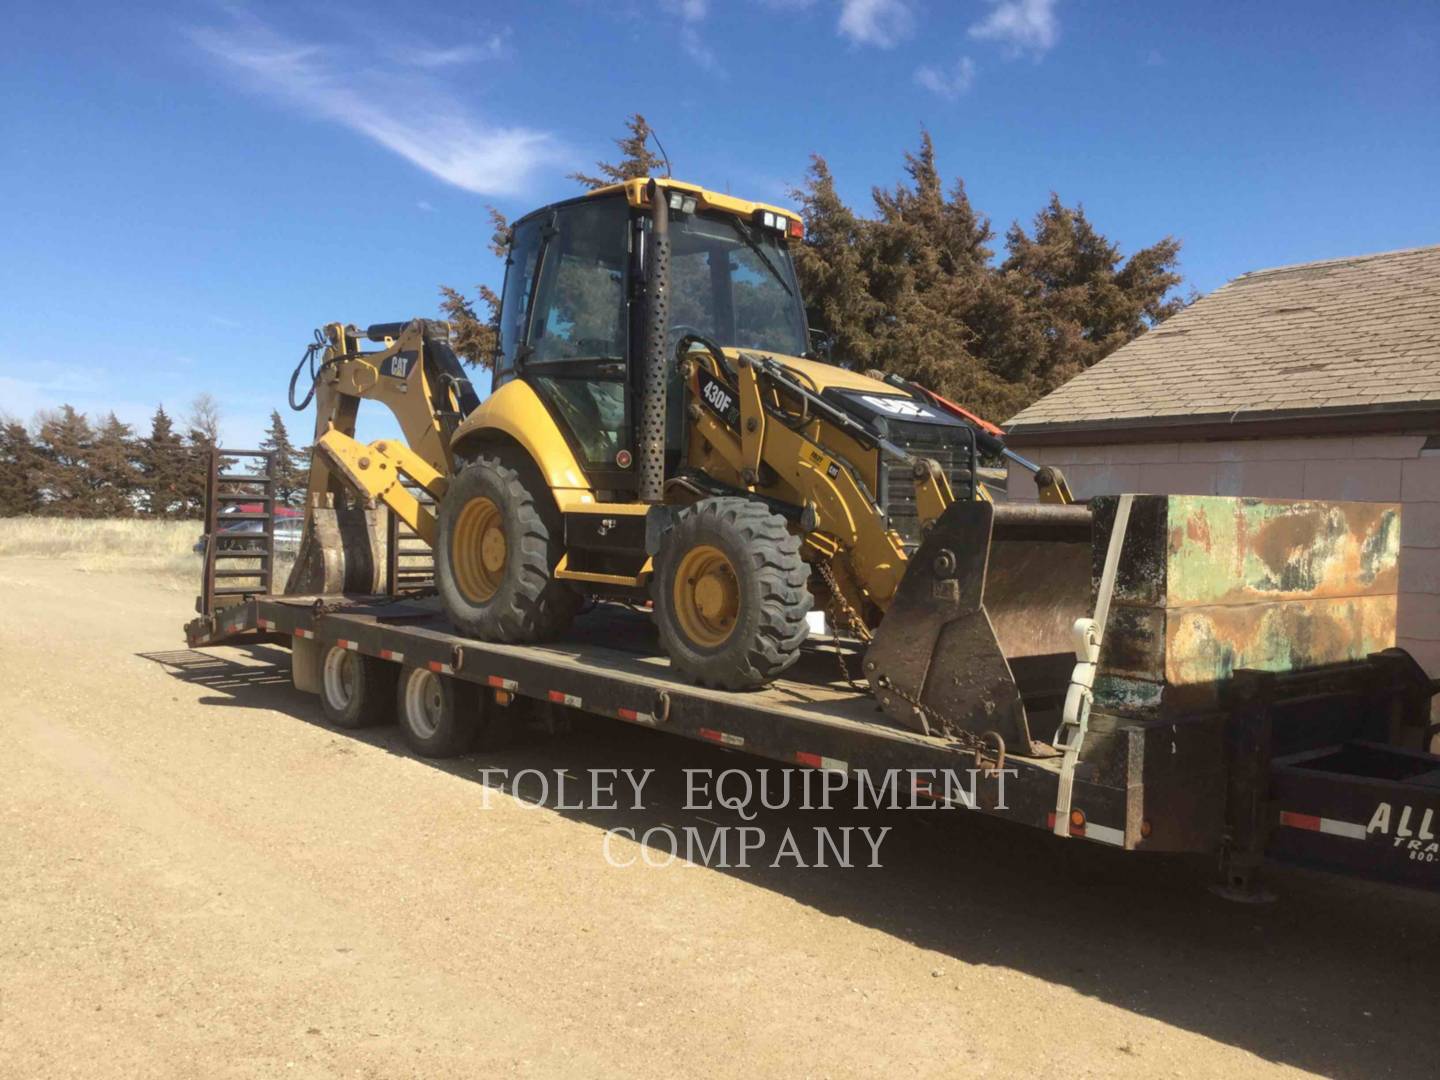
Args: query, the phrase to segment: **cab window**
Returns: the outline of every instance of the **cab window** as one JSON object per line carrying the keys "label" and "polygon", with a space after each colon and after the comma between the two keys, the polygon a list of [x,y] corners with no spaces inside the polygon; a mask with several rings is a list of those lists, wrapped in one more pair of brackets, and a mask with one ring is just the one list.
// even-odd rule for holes
{"label": "cab window", "polygon": [[517,225],[513,231],[506,267],[499,330],[499,348],[494,375],[494,385],[498,386],[513,375],[518,352],[523,341],[540,242],[540,222],[533,219]]}
{"label": "cab window", "polygon": [[536,298],[535,316],[531,323],[529,361],[538,363],[576,359],[599,360],[623,360],[626,354],[626,329],[624,284],[628,245],[628,209],[623,199],[609,198],[584,201],[557,209],[553,216],[553,232],[546,246]]}

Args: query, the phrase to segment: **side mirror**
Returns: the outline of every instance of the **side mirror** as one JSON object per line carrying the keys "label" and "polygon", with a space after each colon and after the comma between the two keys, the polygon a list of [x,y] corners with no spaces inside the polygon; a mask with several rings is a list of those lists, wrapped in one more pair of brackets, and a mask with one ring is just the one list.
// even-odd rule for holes
{"label": "side mirror", "polygon": [[833,356],[834,342],[832,337],[824,331],[812,327],[807,329],[809,342],[809,353],[812,358],[819,359],[827,363],[834,363]]}

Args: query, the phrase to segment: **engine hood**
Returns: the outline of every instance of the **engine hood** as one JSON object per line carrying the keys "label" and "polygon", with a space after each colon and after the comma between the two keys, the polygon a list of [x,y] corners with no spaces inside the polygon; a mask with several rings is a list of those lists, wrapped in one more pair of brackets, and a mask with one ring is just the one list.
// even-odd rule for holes
{"label": "engine hood", "polygon": [[878,434],[885,436],[918,426],[948,428],[969,427],[962,419],[894,385],[820,361],[773,354],[773,359],[796,375],[834,405],[838,406]]}
{"label": "engine hood", "polygon": [[[932,424],[949,427],[966,426],[963,421],[895,385],[821,361],[778,354],[764,353],[798,377],[800,381],[869,426],[883,431],[887,422],[899,421],[918,424]],[[727,350],[727,354],[737,355],[745,350]]]}
{"label": "engine hood", "polygon": [[[897,389],[868,376],[821,361],[778,354],[764,353],[797,375],[815,390],[822,393],[830,389],[886,394],[896,394]],[[736,350],[736,356],[741,351],[753,350]]]}

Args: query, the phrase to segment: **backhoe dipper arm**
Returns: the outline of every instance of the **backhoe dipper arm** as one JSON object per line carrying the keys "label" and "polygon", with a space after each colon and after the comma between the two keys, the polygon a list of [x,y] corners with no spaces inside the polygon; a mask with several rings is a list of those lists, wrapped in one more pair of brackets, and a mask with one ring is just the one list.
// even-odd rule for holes
{"label": "backhoe dipper arm", "polygon": [[[317,411],[307,493],[304,539],[287,592],[329,592],[379,588],[379,568],[384,562],[379,530],[369,510],[382,501],[425,540],[434,543],[434,516],[400,482],[405,475],[437,499],[443,494],[450,474],[449,436],[477,400],[448,344],[447,324],[418,320],[371,325],[363,336],[385,347],[371,352],[361,351],[361,330],[334,322],[323,329],[324,346],[311,391]],[[363,444],[354,437],[360,400],[376,400],[386,405],[398,421],[404,438]]]}

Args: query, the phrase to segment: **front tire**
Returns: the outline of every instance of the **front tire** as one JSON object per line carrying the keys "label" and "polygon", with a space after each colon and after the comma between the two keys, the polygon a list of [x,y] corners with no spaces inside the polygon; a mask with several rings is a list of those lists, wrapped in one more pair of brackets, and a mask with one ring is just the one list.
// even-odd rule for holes
{"label": "front tire", "polygon": [[463,634],[483,640],[524,644],[554,638],[566,629],[580,606],[580,596],[552,575],[563,551],[563,525],[546,492],[530,493],[516,471],[495,458],[483,457],[463,469],[452,482],[440,505],[436,554],[436,587],[449,618]]}
{"label": "front tire", "polygon": [[800,553],[800,544],[783,519],[758,502],[737,497],[708,498],[682,510],[662,540],[652,585],[653,608],[660,638],[675,670],[689,681],[719,689],[746,690],[764,686],[794,664],[807,633],[806,617],[814,601],[808,589],[809,570]]}

